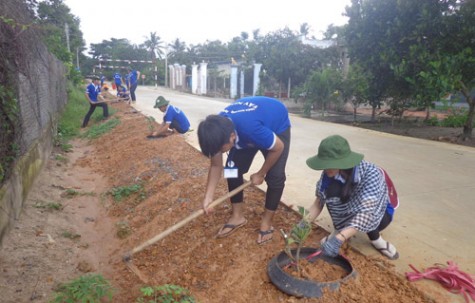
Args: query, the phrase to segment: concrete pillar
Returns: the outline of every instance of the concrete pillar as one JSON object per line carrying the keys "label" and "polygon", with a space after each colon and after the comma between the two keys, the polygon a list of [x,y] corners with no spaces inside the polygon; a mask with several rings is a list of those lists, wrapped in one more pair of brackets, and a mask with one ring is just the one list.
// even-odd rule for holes
{"label": "concrete pillar", "polygon": [[186,73],[186,65],[181,65],[181,72],[182,78],[181,83],[182,81],[182,91],[186,91],[187,90]]}
{"label": "concrete pillar", "polygon": [[170,81],[169,86],[171,89],[175,89],[176,85],[176,82],[174,66],[173,65],[169,65],[169,77]]}
{"label": "concrete pillar", "polygon": [[262,65],[263,64],[257,63],[254,64],[253,77],[253,96],[255,96],[259,88],[260,83],[260,79],[259,76]]}
{"label": "concrete pillar", "polygon": [[237,96],[237,91],[238,73],[238,65],[231,65],[230,78],[230,98],[235,99]]}
{"label": "concrete pillar", "polygon": [[207,63],[203,62],[201,63],[200,64],[199,72],[200,76],[200,94],[205,95],[207,92]]}
{"label": "concrete pillar", "polygon": [[172,66],[174,67],[175,75],[175,83],[177,88],[180,88],[182,85],[181,68],[179,64],[177,63],[176,63]]}
{"label": "concrete pillar", "polygon": [[244,80],[245,78],[244,71],[242,68],[240,71],[240,96],[241,98],[244,97]]}
{"label": "concrete pillar", "polygon": [[192,85],[191,90],[192,94],[197,94],[198,92],[198,84],[199,80],[198,73],[198,65],[194,63],[192,65],[192,71],[191,78],[192,76],[191,87]]}

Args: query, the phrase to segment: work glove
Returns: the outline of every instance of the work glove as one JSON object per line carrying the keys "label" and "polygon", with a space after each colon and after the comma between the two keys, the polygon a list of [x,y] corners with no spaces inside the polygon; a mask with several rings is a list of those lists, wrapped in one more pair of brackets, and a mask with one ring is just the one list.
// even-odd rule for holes
{"label": "work glove", "polygon": [[342,246],[343,242],[344,241],[339,240],[337,237],[333,236],[321,245],[321,250],[323,254],[330,257],[334,257],[338,256],[340,247]]}

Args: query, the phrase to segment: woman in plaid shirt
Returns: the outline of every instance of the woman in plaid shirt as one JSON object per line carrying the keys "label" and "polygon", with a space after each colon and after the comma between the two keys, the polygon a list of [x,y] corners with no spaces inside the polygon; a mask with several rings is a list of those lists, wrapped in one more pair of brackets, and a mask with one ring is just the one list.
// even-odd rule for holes
{"label": "woman in plaid shirt", "polygon": [[332,220],[335,230],[332,234],[322,240],[321,250],[324,254],[333,257],[337,256],[342,243],[360,231],[367,233],[372,245],[385,256],[392,260],[397,259],[399,255],[394,245],[385,240],[381,237],[380,232],[390,224],[394,213],[394,209],[389,202],[388,189],[383,172],[375,165],[363,160],[363,155],[352,151],[346,139],[338,135],[334,135],[323,139],[319,146],[318,154],[310,158],[306,162],[309,167],[315,170],[323,170],[316,187],[316,199],[309,211],[309,220],[316,219],[326,205]]}

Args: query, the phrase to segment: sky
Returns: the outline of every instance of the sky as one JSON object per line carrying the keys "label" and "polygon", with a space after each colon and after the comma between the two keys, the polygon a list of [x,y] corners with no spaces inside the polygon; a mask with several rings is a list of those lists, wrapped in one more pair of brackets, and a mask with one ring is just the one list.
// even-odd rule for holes
{"label": "sky", "polygon": [[240,36],[241,32],[247,32],[250,39],[254,30],[259,29],[261,36],[287,27],[295,32],[299,32],[300,25],[306,22],[310,28],[309,36],[320,38],[330,24],[339,25],[346,24],[348,19],[343,16],[345,6],[350,5],[351,0],[240,0],[236,1],[220,0],[69,0],[62,0],[70,8],[72,14],[80,18],[81,22],[81,27],[87,47],[92,43],[98,43],[113,38],[120,39],[124,38],[137,45],[141,44],[149,37],[151,32],[155,32],[165,44],[171,44],[178,38],[188,46],[202,44],[208,41],[219,40],[224,43],[231,41],[233,37]]}

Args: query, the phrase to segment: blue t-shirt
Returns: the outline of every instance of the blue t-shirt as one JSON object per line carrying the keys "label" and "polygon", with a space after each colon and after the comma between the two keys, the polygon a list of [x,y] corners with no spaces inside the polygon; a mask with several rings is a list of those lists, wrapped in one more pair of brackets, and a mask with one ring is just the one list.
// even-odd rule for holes
{"label": "blue t-shirt", "polygon": [[114,80],[116,85],[120,85],[122,82],[122,77],[119,73],[115,73],[114,76]]}
{"label": "blue t-shirt", "polygon": [[125,77],[125,83],[128,88],[130,81],[130,74],[126,74]]}
{"label": "blue t-shirt", "polygon": [[97,102],[97,98],[100,93],[100,87],[95,85],[93,84],[95,83],[91,83],[87,86],[86,91],[86,92],[91,100],[91,101],[96,102]]}
{"label": "blue t-shirt", "polygon": [[168,105],[164,115],[164,122],[170,124],[175,120],[178,124],[181,130],[181,131],[185,132],[189,130],[190,125],[189,121],[185,115],[183,111],[182,112],[179,108],[172,106],[174,105]]}
{"label": "blue t-shirt", "polygon": [[276,99],[262,96],[256,97],[248,97],[240,99],[225,108],[219,115],[226,117],[232,120],[237,135],[237,139],[235,145],[236,149],[255,148],[270,150],[274,147],[276,140],[276,135],[280,134],[286,130],[291,126],[287,109],[283,103]]}
{"label": "blue t-shirt", "polygon": [[137,83],[137,80],[138,74],[136,70],[134,70],[129,73],[129,77],[130,85],[133,85]]}

